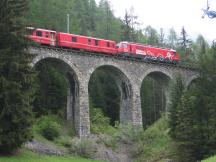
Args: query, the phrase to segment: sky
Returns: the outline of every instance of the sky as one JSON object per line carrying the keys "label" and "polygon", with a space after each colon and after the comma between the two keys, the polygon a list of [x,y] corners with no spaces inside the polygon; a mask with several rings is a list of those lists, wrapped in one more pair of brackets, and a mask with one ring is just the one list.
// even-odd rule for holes
{"label": "sky", "polygon": [[[165,34],[168,34],[168,30],[173,27],[179,36],[182,27],[184,26],[185,29],[191,39],[195,40],[199,34],[203,35],[204,37],[209,43],[216,39],[216,18],[211,19],[206,16],[202,18],[203,13],[202,8],[206,8],[207,4],[207,0],[109,0],[115,16],[123,18],[126,9],[134,8],[134,14],[138,16],[138,21],[141,22],[143,27],[150,25],[159,31],[161,27],[165,30]],[[216,11],[216,0],[209,0],[210,10]],[[96,0],[97,4],[100,0]]]}

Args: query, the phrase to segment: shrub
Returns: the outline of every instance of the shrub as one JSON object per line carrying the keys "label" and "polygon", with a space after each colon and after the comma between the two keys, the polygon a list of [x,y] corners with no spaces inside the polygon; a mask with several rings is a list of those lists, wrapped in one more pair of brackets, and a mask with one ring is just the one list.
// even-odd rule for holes
{"label": "shrub", "polygon": [[75,138],[72,142],[71,146],[69,150],[70,150],[70,153],[86,158],[92,158],[94,154],[95,150],[92,145],[92,142],[90,140],[86,139],[79,139]]}
{"label": "shrub", "polygon": [[42,117],[38,119],[38,120],[34,126],[33,128],[35,132],[39,133],[40,134],[44,137],[49,140],[54,140],[54,138],[59,137],[60,133],[59,134],[60,130],[60,124],[58,122],[57,117],[53,116],[42,116]]}
{"label": "shrub", "polygon": [[70,148],[71,146],[71,140],[70,142],[71,138],[67,136],[61,136],[61,137],[56,139],[55,142],[56,143],[67,148]]}
{"label": "shrub", "polygon": [[91,129],[91,133],[98,134],[100,133],[113,134],[115,133],[116,129],[110,125],[110,118],[105,116],[102,111],[102,109],[98,108],[92,108],[90,109]]}

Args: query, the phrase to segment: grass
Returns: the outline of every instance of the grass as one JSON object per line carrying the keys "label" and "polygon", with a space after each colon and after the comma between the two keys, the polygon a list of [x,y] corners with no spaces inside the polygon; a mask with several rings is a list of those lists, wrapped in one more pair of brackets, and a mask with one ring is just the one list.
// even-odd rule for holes
{"label": "grass", "polygon": [[211,157],[205,160],[202,160],[202,162],[216,162],[216,156],[212,156],[214,157]]}
{"label": "grass", "polygon": [[21,150],[19,154],[14,156],[8,156],[0,157],[0,162],[100,162],[98,161],[90,160],[77,157],[67,157],[49,156],[45,156],[39,155],[27,150],[23,149],[24,150]]}

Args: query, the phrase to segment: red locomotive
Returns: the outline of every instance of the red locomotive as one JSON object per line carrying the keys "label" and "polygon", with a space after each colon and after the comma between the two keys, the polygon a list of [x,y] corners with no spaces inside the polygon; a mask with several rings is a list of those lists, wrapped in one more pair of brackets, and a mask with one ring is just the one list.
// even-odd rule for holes
{"label": "red locomotive", "polygon": [[78,35],[65,33],[42,29],[36,29],[28,27],[27,29],[31,32],[30,33],[27,37],[29,39],[39,44],[49,46],[54,46],[58,47],[75,49],[88,51],[95,52],[108,55],[117,55],[127,57],[132,57],[134,58],[146,60],[176,63],[180,60],[179,56],[176,52],[175,50],[169,49],[165,49],[136,43],[130,42],[121,42],[116,45],[116,41],[95,38]]}
{"label": "red locomotive", "polygon": [[134,57],[146,60],[151,60],[163,62],[169,62],[176,63],[180,60],[179,56],[176,51],[171,49],[167,49],[155,47],[149,45],[145,45],[137,43],[129,42],[121,42],[117,44],[118,54],[121,54],[128,57]]}

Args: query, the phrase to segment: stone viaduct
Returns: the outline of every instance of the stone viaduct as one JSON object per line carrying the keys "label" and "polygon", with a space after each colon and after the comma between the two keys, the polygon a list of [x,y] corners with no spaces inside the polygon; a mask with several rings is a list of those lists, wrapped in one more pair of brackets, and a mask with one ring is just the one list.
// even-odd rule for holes
{"label": "stone viaduct", "polygon": [[88,84],[92,74],[98,69],[103,70],[107,73],[109,73],[115,81],[119,89],[121,95],[120,108],[120,123],[124,123],[129,122],[135,127],[141,127],[142,123],[141,100],[140,91],[142,83],[146,76],[150,76],[157,80],[164,86],[166,99],[166,106],[169,102],[169,85],[170,81],[175,79],[179,74],[182,78],[185,86],[186,87],[195,79],[199,76],[198,71],[191,69],[183,67],[167,65],[165,64],[147,63],[139,61],[129,60],[114,57],[110,57],[102,55],[95,55],[84,52],[77,51],[42,48],[33,47],[29,49],[30,53],[34,55],[32,66],[35,66],[38,62],[47,60],[47,59],[59,61],[64,66],[69,70],[69,77],[70,87],[68,91],[67,104],[67,119],[73,122],[77,133],[81,138],[89,134],[90,134],[89,100]]}

